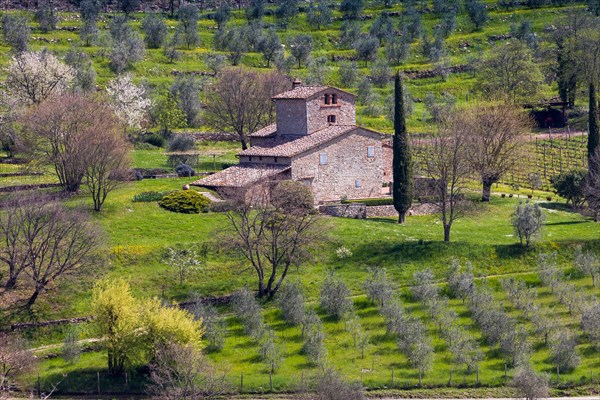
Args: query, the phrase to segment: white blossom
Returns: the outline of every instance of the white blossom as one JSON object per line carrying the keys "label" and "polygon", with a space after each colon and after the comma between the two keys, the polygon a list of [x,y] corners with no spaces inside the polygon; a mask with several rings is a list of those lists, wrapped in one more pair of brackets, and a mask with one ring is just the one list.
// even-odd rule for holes
{"label": "white blossom", "polygon": [[46,50],[36,52],[24,52],[14,56],[10,64],[6,69],[7,79],[5,83],[5,90],[8,96],[23,104],[38,104],[53,95],[57,95],[65,92],[69,87],[74,79],[76,74],[73,68],[65,64],[52,54]]}
{"label": "white blossom", "polygon": [[133,129],[140,129],[146,118],[148,112],[152,105],[152,101],[146,97],[145,89],[141,86],[134,84],[132,78],[132,74],[124,74],[111,81],[107,87],[107,91],[112,101],[115,112],[124,124]]}

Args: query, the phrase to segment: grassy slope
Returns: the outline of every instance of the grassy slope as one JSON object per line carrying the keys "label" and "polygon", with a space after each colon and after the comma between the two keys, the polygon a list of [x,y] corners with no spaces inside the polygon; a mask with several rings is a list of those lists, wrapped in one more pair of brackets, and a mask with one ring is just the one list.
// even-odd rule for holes
{"label": "grassy slope", "polygon": [[[362,368],[364,383],[371,388],[389,386],[392,366],[396,371],[396,383],[402,387],[416,384],[416,373],[397,352],[394,341],[383,335],[382,319],[361,294],[367,266],[385,266],[407,308],[423,316],[418,304],[411,303],[405,288],[414,270],[431,267],[441,279],[451,259],[472,260],[478,276],[518,273],[537,285],[535,277],[527,274],[533,267],[539,251],[558,251],[562,264],[568,266],[572,250],[579,243],[598,249],[597,226],[585,218],[549,204],[544,239],[534,250],[524,251],[517,247],[509,223],[509,214],[517,200],[497,197],[478,214],[455,222],[452,244],[441,243],[442,225],[432,216],[412,217],[405,226],[397,226],[391,218],[363,221],[336,219],[330,221],[336,242],[325,249],[315,263],[292,272],[291,279],[300,279],[314,305],[326,270],[331,267],[352,288],[361,322],[371,337],[371,343],[363,360],[341,324],[325,319],[330,362],[351,378],[359,380]],[[170,300],[183,300],[192,290],[207,295],[225,294],[253,280],[253,275],[237,260],[219,255],[214,232],[224,225],[224,217],[216,214],[184,215],[170,213],[151,203],[131,203],[133,195],[144,191],[176,189],[189,179],[143,181],[130,184],[111,195],[102,213],[93,216],[105,227],[109,242],[107,253],[111,265],[105,270],[97,268],[92,276],[81,277],[76,283],[65,283],[44,297],[36,309],[36,316],[41,319],[88,314],[90,289],[94,279],[101,276],[124,276],[130,280],[138,295],[162,296]],[[565,10],[557,7],[537,10],[492,11],[490,22],[482,32],[473,32],[464,16],[460,17],[457,31],[447,40],[452,64],[463,64],[475,47],[462,50],[464,41],[489,49],[488,36],[507,33],[512,18],[531,18],[538,33]],[[231,382],[237,382],[240,373],[245,372],[246,390],[261,391],[268,387],[268,373],[258,359],[258,347],[242,335],[236,320],[228,318],[229,332],[225,349],[210,356],[230,370]],[[174,65],[166,62],[160,50],[149,51],[146,60],[136,65],[134,73],[152,85],[172,82],[171,70],[190,71],[204,70],[203,55],[210,50],[213,22],[203,19],[199,25],[203,44],[197,49],[184,52],[183,58]],[[290,389],[297,385],[303,373],[307,380],[314,372],[299,351],[301,340],[297,329],[285,326],[276,311],[268,304],[265,316],[284,348],[285,363],[273,379],[276,390]],[[95,390],[96,371],[104,372],[105,359],[102,353],[85,354],[76,365],[67,365],[60,359],[44,361],[42,383],[53,382],[65,371],[71,376],[62,385],[73,390]],[[207,264],[181,288],[161,260],[166,246],[211,243]],[[469,74],[452,74],[446,83],[436,79],[412,80],[408,85],[415,97],[423,98],[428,91],[453,93],[463,103],[471,100],[469,92],[475,81]],[[282,37],[307,32],[314,36],[318,45],[314,55],[341,55],[352,51],[336,49],[328,39],[337,37],[340,22],[336,21],[329,31],[311,32],[302,15]],[[436,345],[435,367],[425,376],[424,384],[435,386],[447,384],[449,370],[447,346],[437,338],[434,327],[429,326]],[[480,379],[485,386],[502,384],[504,363],[492,349],[486,348],[486,359],[482,365]],[[578,350],[583,359],[582,366],[562,378],[571,383],[589,379],[591,369],[600,367],[597,355],[582,339]],[[70,41],[77,41],[77,34],[60,31],[44,35],[36,32],[34,36],[58,39],[56,44],[34,43],[33,48],[49,47],[53,51],[66,52]],[[135,151],[134,160],[137,167],[167,167],[162,151]],[[544,289],[537,300],[554,306],[562,324],[576,329],[577,321]],[[42,329],[29,334],[33,345],[61,342],[63,329]],[[432,130],[422,104],[417,103],[408,125],[413,132]],[[217,153],[216,164],[235,162],[233,146],[218,144],[205,148],[207,154]],[[112,78],[106,59],[98,55],[98,47],[86,49],[93,57],[101,85]],[[359,122],[369,127],[389,132],[391,125],[384,117],[366,117],[359,108]],[[450,305],[461,315],[461,320],[476,336],[480,335],[463,304],[453,301]],[[537,369],[550,372],[547,347],[536,346],[535,359]],[[415,44],[413,54],[403,69],[426,69],[432,67],[420,58]],[[346,260],[338,260],[333,253],[339,244],[348,247],[354,255]],[[259,54],[248,54],[243,60],[244,66],[256,68],[262,66]],[[101,387],[121,391],[125,383],[101,377]],[[456,370],[454,382],[472,384],[475,378]],[[587,278],[578,281],[582,290],[598,295]],[[326,82],[337,83],[336,64],[332,64]],[[79,25],[74,15],[67,14],[63,26]],[[213,170],[212,157],[205,157],[201,170]],[[0,65],[6,65],[9,54],[0,47]],[[430,28],[437,21],[427,16],[425,23]],[[76,199],[71,202],[89,205],[88,199]],[[366,14],[375,15],[381,10],[368,8]],[[302,76],[306,71],[293,70],[292,74]],[[129,389],[140,389],[139,383],[130,384]],[[377,89],[383,97],[391,90]],[[501,302],[504,295],[497,289],[496,295]],[[238,13],[232,23],[242,23]],[[83,327],[83,337],[93,335]],[[370,23],[367,19],[362,30],[367,31]],[[8,184],[8,179],[2,177],[0,184]],[[361,74],[369,73],[363,66]]]}
{"label": "grassy slope", "polygon": [[[441,243],[442,227],[433,216],[412,217],[405,226],[399,226],[391,219],[354,220],[348,219],[329,219],[336,242],[324,249],[316,262],[291,273],[290,279],[299,279],[308,293],[312,306],[316,305],[319,287],[328,268],[332,268],[351,287],[361,323],[371,338],[363,360],[342,323],[331,321],[324,315],[328,360],[351,379],[359,380],[362,372],[364,383],[370,388],[390,387],[391,367],[395,368],[396,385],[412,388],[417,382],[416,372],[398,352],[393,339],[386,336],[382,318],[378,316],[376,308],[364,299],[361,287],[370,265],[385,266],[406,308],[424,317],[421,307],[409,298],[406,287],[414,270],[431,267],[440,279],[452,259],[471,260],[479,277],[518,273],[534,285],[540,284],[531,272],[539,251],[558,251],[561,263],[568,268],[573,248],[580,243],[597,250],[597,226],[587,219],[549,203],[543,203],[547,217],[543,241],[534,249],[525,251],[516,246],[508,216],[518,199],[496,198],[477,214],[456,222],[452,244]],[[107,271],[97,271],[96,275],[123,276],[131,282],[136,293],[141,296],[161,296],[173,300],[183,300],[192,290],[207,295],[224,294],[253,281],[254,275],[237,260],[223,257],[218,252],[214,232],[225,225],[225,218],[218,214],[184,215],[161,210],[155,203],[132,203],[131,196],[142,191],[175,189],[189,180],[183,179],[149,180],[133,183],[117,192],[109,199],[103,212],[94,216],[108,232],[111,265]],[[259,358],[259,347],[241,333],[241,328],[235,319],[228,317],[229,331],[224,351],[210,355],[219,365],[227,366],[232,384],[238,381],[241,371],[245,376],[245,390],[259,392],[268,388],[268,371]],[[300,352],[302,344],[299,330],[285,325],[272,305],[266,304],[265,316],[284,350],[284,364],[274,377],[275,390],[291,390],[298,386],[302,376],[308,379],[316,372]],[[91,279],[87,278],[70,285],[65,284],[43,300],[35,311],[45,318],[87,314]],[[183,287],[178,285],[173,274],[160,260],[167,245],[212,243],[207,262]],[[62,372],[70,372],[69,390],[84,391],[94,387],[97,371],[104,372],[104,358],[100,352],[85,355],[76,365],[65,364],[60,358],[44,362],[43,382],[54,382]],[[438,338],[435,327],[429,324],[436,351],[433,370],[427,373],[423,383],[428,386],[445,385],[448,380],[450,355],[443,340]],[[582,336],[578,351],[584,362],[572,373],[562,375],[562,382],[588,382],[591,371],[600,367],[597,354]],[[484,386],[502,385],[505,364],[495,349],[484,347],[486,358],[481,366],[480,379]],[[534,361],[538,370],[551,371],[548,349],[540,344],[541,339],[534,337],[531,325],[505,301],[506,308],[524,321],[536,346]],[[552,305],[561,324],[577,329],[577,318],[570,315],[546,289],[542,289],[538,301]],[[63,333],[60,328],[31,332],[32,345],[60,342]],[[460,321],[478,338],[481,334],[470,318],[466,307],[457,301],[451,301],[451,307],[460,315]],[[462,368],[454,368],[454,384],[474,385],[475,375],[465,375]],[[105,390],[125,391],[124,382],[104,380],[102,384]],[[340,261],[334,254],[338,245],[347,246],[354,255]],[[589,293],[599,294],[587,278],[577,279],[579,287]],[[488,280],[495,287],[498,300],[505,299],[494,276]],[[76,200],[72,203],[89,203],[87,199]],[[83,337],[92,336],[84,327]]]}
{"label": "grassy slope", "polygon": [[[481,32],[474,31],[472,25],[464,13],[457,18],[457,28],[446,41],[447,54],[452,65],[466,64],[480,51],[485,53],[494,43],[487,39],[492,35],[501,35],[509,32],[511,22],[530,19],[535,30],[541,36],[544,27],[550,24],[568,9],[551,7],[536,9],[519,8],[509,11],[498,9],[495,1],[488,1],[490,20]],[[147,51],[146,58],[135,66],[132,72],[141,80],[153,86],[172,83],[174,77],[171,71],[205,71],[204,55],[212,51],[212,36],[215,31],[215,23],[206,17],[210,14],[204,12],[198,26],[201,42],[198,47],[190,50],[182,49],[182,58],[171,65],[165,57],[161,49]],[[353,56],[353,49],[339,49],[336,44],[342,22],[339,18],[341,14],[335,11],[336,19],[332,25],[320,31],[315,31],[307,24],[305,14],[299,14],[287,31],[278,31],[284,44],[289,36],[300,34],[310,34],[315,40],[314,56],[326,56],[330,61],[335,56]],[[408,82],[409,89],[415,98],[423,99],[428,92],[453,94],[461,105],[473,101],[473,88],[476,82],[472,74],[451,74],[446,82],[438,78],[414,80]],[[56,31],[45,34],[34,30],[31,48],[38,49],[45,47],[60,54],[66,53],[72,44],[78,42],[78,32]],[[99,47],[82,48],[91,55],[98,73],[98,82],[102,85],[115,76],[108,68],[108,61]],[[408,120],[408,128],[414,132],[430,131],[434,129],[422,104],[417,103],[414,112]],[[410,59],[397,68],[408,70],[431,69],[432,65],[420,55],[420,42],[413,43]],[[358,121],[367,127],[388,132],[392,130],[392,123],[382,116],[374,117],[365,115],[360,106]],[[401,11],[400,5],[388,9],[368,7],[363,14],[374,17],[361,23],[363,32],[367,32],[375,17],[382,11]],[[247,53],[243,58],[241,64],[247,67],[264,69],[264,63],[259,53]],[[337,69],[340,63],[329,61],[325,81],[329,84],[339,84]],[[80,27],[78,14],[64,13],[59,27]],[[426,29],[430,31],[440,21],[434,15],[425,15],[423,22]],[[230,25],[244,24],[243,12],[233,10]],[[391,92],[391,85],[377,89],[382,106]],[[6,65],[10,61],[8,48],[0,46],[0,66]],[[144,14],[136,14],[132,25],[138,29]],[[292,69],[291,75],[302,77],[308,72],[304,69]],[[542,96],[553,96],[555,91],[548,87],[543,87]],[[263,19],[267,26],[276,24],[274,17],[267,16]],[[361,76],[369,74],[369,69],[359,62]],[[108,15],[100,23],[100,28],[106,28],[109,20]],[[173,20],[167,20],[167,25],[173,27],[178,23]],[[392,17],[395,26],[399,25],[399,17]],[[356,86],[346,89],[357,93]],[[382,58],[384,52],[383,48],[379,50]]]}

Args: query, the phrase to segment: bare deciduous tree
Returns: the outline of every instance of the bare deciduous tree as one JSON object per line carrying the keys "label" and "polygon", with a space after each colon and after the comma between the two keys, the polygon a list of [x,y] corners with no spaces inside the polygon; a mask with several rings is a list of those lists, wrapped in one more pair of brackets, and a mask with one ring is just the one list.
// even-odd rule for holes
{"label": "bare deciduous tree", "polygon": [[78,191],[84,178],[93,200],[96,212],[100,210],[108,194],[117,187],[129,162],[128,153],[129,147],[121,131],[117,118],[111,109],[105,102],[91,99],[79,94],[69,94],[50,99],[25,113],[22,120],[26,128],[25,139],[29,151],[37,162],[52,165],[64,189],[69,192]]}
{"label": "bare deciduous tree", "polygon": [[520,141],[522,134],[528,130],[532,124],[531,120],[525,112],[519,108],[509,105],[487,105],[478,106],[465,110],[461,110],[459,120],[469,134],[465,136],[466,141],[467,159],[473,171],[480,175],[482,184],[482,201],[490,201],[491,186],[500,179],[509,171],[514,168],[522,158],[522,150],[523,146]]}
{"label": "bare deciduous tree", "polygon": [[10,262],[15,262],[10,282],[13,287],[20,275],[24,274],[28,277],[29,283],[33,288],[33,292],[25,306],[31,307],[48,285],[90,264],[92,256],[96,255],[100,242],[100,235],[99,230],[89,219],[85,214],[76,210],[67,210],[57,203],[51,203],[41,204],[32,199],[18,201],[6,212],[10,217],[3,217],[3,241],[10,246],[4,252]]}
{"label": "bare deciduous tree", "polygon": [[219,371],[194,345],[181,345],[173,343],[162,346],[157,350],[156,355],[150,365],[150,379],[146,388],[147,393],[158,398],[170,400],[177,400],[184,399],[189,400],[210,399],[221,395],[227,390],[226,371]]}
{"label": "bare deciduous tree", "polygon": [[[37,212],[33,210],[28,221],[25,239],[29,261],[25,271],[34,287],[34,291],[28,301],[26,306],[31,307],[39,296],[49,284],[84,267],[89,266],[100,245],[100,237],[99,230],[89,219],[85,214],[75,210],[67,210],[56,204],[51,204],[43,207],[37,206]],[[93,261],[98,265],[98,260]]]}
{"label": "bare deciduous tree", "polygon": [[257,187],[244,199],[237,201],[232,210],[226,214],[229,224],[225,234],[227,246],[242,255],[255,271],[258,279],[258,296],[272,298],[279,289],[292,266],[299,266],[311,258],[311,251],[320,245],[326,238],[324,226],[318,216],[313,210],[313,203],[311,191],[299,182],[284,181],[277,184],[273,189]]}
{"label": "bare deciduous tree", "polygon": [[467,144],[465,127],[455,113],[440,125],[440,134],[433,139],[427,159],[426,171],[429,177],[434,178],[437,204],[444,231],[444,241],[450,241],[450,233],[453,222],[464,214],[466,202],[463,197],[463,188],[470,171],[466,148]]}
{"label": "bare deciduous tree", "polygon": [[14,388],[15,378],[22,373],[26,372],[34,366],[35,362],[35,358],[33,354],[27,350],[24,341],[19,337],[0,332],[0,397],[8,393]]}
{"label": "bare deciduous tree", "polygon": [[243,150],[249,146],[247,135],[260,128],[274,121],[274,109],[271,97],[284,91],[290,89],[290,83],[287,78],[274,72],[266,74],[237,68],[231,68],[222,71],[217,82],[211,86],[206,93],[205,110],[205,116],[209,124],[216,129],[235,132],[239,138]]}
{"label": "bare deciduous tree", "polygon": [[88,118],[88,129],[93,133],[86,143],[85,160],[86,167],[84,175],[85,182],[93,201],[95,211],[100,211],[109,193],[121,185],[126,176],[130,161],[129,153],[130,147],[122,132],[121,127],[115,115],[106,102],[94,102],[96,108],[93,115]]}

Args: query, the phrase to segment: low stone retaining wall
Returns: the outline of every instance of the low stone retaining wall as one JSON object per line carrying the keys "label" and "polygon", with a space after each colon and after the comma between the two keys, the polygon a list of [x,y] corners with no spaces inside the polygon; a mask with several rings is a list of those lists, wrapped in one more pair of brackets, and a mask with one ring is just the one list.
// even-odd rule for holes
{"label": "low stone retaining wall", "polygon": [[[353,203],[349,204],[335,204],[320,206],[319,208],[319,212],[326,215],[337,217],[361,219],[376,217],[397,217],[398,214],[393,205],[370,206],[360,203]],[[408,212],[407,215],[411,216],[428,215],[434,214],[437,210],[436,204],[426,203],[414,205]]]}
{"label": "low stone retaining wall", "polygon": [[353,203],[349,204],[336,204],[320,206],[318,211],[323,214],[332,216],[336,217],[340,217],[358,219],[366,219],[367,215],[367,208],[365,204],[357,203]]}
{"label": "low stone retaining wall", "polygon": [[[393,205],[384,205],[382,206],[371,206],[367,207],[367,217],[394,217],[399,216]],[[424,203],[422,204],[417,204],[411,207],[407,214],[410,216],[429,215],[433,214],[437,212],[437,208],[435,204],[429,203]]]}

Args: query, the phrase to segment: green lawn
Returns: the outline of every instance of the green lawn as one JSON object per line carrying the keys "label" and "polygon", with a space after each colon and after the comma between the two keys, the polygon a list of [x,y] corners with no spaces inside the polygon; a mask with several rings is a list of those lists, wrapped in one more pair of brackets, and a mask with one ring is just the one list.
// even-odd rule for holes
{"label": "green lawn", "polygon": [[[436,387],[447,385],[450,371],[448,345],[437,336],[437,331],[420,306],[411,299],[407,290],[413,271],[430,267],[441,281],[452,259],[471,260],[477,277],[488,277],[498,301],[503,301],[507,311],[524,323],[535,346],[534,361],[537,370],[552,372],[548,349],[534,334],[531,324],[505,299],[496,276],[518,273],[532,285],[540,285],[533,271],[539,252],[557,251],[561,265],[568,269],[574,248],[579,244],[599,251],[597,224],[555,203],[541,202],[547,220],[542,241],[528,251],[517,246],[508,218],[518,199],[495,196],[490,204],[485,205],[475,214],[457,221],[453,229],[451,243],[443,243],[441,223],[433,216],[410,217],[405,225],[400,226],[390,218],[362,220],[325,218],[330,225],[333,242],[324,247],[314,262],[292,271],[288,279],[300,281],[307,293],[312,307],[317,305],[318,293],[327,269],[333,268],[338,276],[351,288],[357,313],[370,341],[363,359],[342,322],[335,322],[321,312],[325,327],[328,362],[352,380],[361,380],[370,389],[390,388],[393,367],[396,387],[411,388],[417,384],[418,374],[398,351],[394,339],[385,335],[384,324],[375,307],[364,298],[362,286],[369,266],[384,266],[406,309],[421,317],[426,322],[435,347],[434,368],[424,375],[423,386]],[[185,300],[190,293],[197,292],[203,295],[223,295],[245,285],[253,286],[254,276],[241,260],[222,256],[218,232],[226,223],[224,216],[214,213],[195,215],[175,214],[161,209],[154,203],[135,203],[130,200],[137,193],[150,190],[160,191],[178,188],[190,179],[162,179],[130,183],[110,196],[102,213],[92,215],[105,229],[109,245],[106,252],[109,265],[103,269],[97,268],[92,275],[69,284],[65,283],[43,297],[34,312],[40,319],[86,315],[89,311],[89,294],[93,280],[101,276],[125,277],[139,296],[163,296],[169,300]],[[268,370],[260,361],[258,345],[242,333],[239,323],[223,309],[228,321],[228,332],[224,350],[209,355],[221,366],[226,367],[232,387],[238,388],[240,376],[244,372],[244,391],[260,393],[268,390]],[[274,391],[293,390],[317,372],[301,352],[302,341],[299,329],[287,326],[273,304],[266,303],[264,316],[283,350],[284,362],[273,378]],[[83,391],[94,390],[96,371],[105,374],[102,352],[91,352],[72,366],[55,357],[43,362],[42,382],[48,384],[65,371],[71,378],[62,390]],[[209,244],[208,260],[182,287],[161,260],[167,246],[199,244]],[[600,358],[582,335],[578,351],[583,359],[579,368],[561,375],[561,384],[589,383],[591,374],[600,374]],[[504,379],[504,361],[496,349],[483,344],[485,358],[480,367],[480,384],[486,387],[503,385]],[[537,301],[550,306],[561,324],[577,331],[578,323],[546,288],[540,287]],[[61,342],[64,328],[50,328],[28,333],[32,346]],[[451,300],[450,305],[460,316],[459,322],[478,339],[482,335],[466,307],[459,300]],[[462,366],[453,369],[453,385],[474,386],[475,374],[466,374]],[[598,291],[588,278],[576,278],[580,289],[597,296]],[[335,256],[335,249],[342,244],[352,251],[352,257],[341,260]],[[101,384],[111,391],[125,390],[125,383],[107,382]],[[87,198],[76,198],[70,203],[91,207]],[[91,336],[83,326],[82,338]],[[139,390],[139,381],[129,389]]]}

